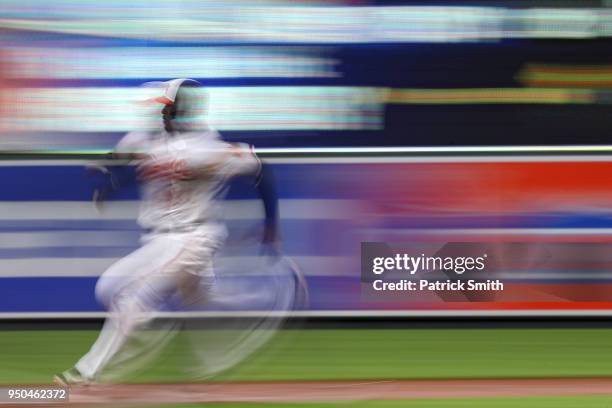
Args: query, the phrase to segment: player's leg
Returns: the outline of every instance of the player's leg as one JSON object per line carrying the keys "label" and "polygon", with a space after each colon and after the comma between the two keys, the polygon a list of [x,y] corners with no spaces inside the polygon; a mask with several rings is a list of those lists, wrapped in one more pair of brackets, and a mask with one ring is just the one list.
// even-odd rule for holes
{"label": "player's leg", "polygon": [[217,329],[212,337],[207,330],[200,330],[201,323],[194,319],[186,322],[185,329],[186,348],[184,346],[185,360],[184,369],[188,375],[194,379],[208,379],[235,366],[259,350],[275,335],[287,314],[295,307],[297,302],[305,302],[307,295],[300,272],[290,260],[261,257],[259,260],[250,259],[247,263],[236,260],[227,262],[223,260],[216,265],[216,277],[215,284],[207,294],[206,310],[223,311],[241,311],[250,310],[257,311],[257,316],[252,316],[248,319],[211,318],[207,323],[211,323]]}
{"label": "player's leg", "polygon": [[180,270],[177,270],[177,291],[182,305],[187,308],[199,305],[205,305],[209,300],[211,291],[215,282],[215,277],[213,265],[213,259],[222,244],[225,235],[224,229],[214,226],[203,226],[196,231],[190,234],[186,234],[182,236],[184,250],[181,257],[181,265]]}
{"label": "player's leg", "polygon": [[180,260],[181,243],[174,240],[168,240],[163,236],[155,238],[133,253],[114,264],[100,279],[96,287],[96,296],[106,306],[110,313],[98,338],[88,353],[82,357],[75,366],[76,370],[70,370],[65,373],[74,382],[82,382],[93,381],[123,347],[135,330],[148,322],[152,314],[174,289],[176,284],[173,272]]}
{"label": "player's leg", "polygon": [[154,314],[175,289],[175,283],[173,277],[161,271],[146,275],[114,296],[111,305],[110,314],[99,337],[88,354],[77,363],[76,368],[86,376],[99,380],[103,373],[103,381],[112,378],[120,378],[146,362],[146,357],[154,353],[160,347],[155,347],[157,342],[162,343],[167,336],[158,336],[156,331],[150,330],[143,330],[153,319]]}
{"label": "player's leg", "polygon": [[173,248],[174,257],[152,272],[138,280],[137,286],[123,302],[119,299],[120,304],[116,308],[122,312],[116,315],[122,335],[123,342],[119,347],[103,365],[102,379],[106,381],[116,379],[147,362],[171,339],[179,324],[178,320],[164,320],[163,325],[157,320],[154,330],[137,330],[151,320],[151,311],[157,310],[158,306],[168,301],[173,294],[180,294],[183,305],[190,302],[205,303],[214,282],[212,267],[212,259],[219,243],[216,234],[199,232],[167,235],[158,240],[163,248]]}

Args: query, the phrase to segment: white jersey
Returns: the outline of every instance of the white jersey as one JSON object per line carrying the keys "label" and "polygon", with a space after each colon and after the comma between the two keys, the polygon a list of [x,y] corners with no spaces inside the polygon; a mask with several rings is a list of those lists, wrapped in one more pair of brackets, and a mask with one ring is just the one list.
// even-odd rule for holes
{"label": "white jersey", "polygon": [[249,146],[244,144],[230,144],[221,140],[218,133],[212,129],[194,132],[166,133],[133,132],[126,135],[115,148],[118,153],[137,153],[145,157],[136,162],[140,179],[142,200],[138,221],[142,228],[156,232],[187,231],[196,227],[208,224],[212,226],[217,223],[220,217],[219,200],[223,198],[226,182],[232,177],[239,175],[258,174],[261,164]]}

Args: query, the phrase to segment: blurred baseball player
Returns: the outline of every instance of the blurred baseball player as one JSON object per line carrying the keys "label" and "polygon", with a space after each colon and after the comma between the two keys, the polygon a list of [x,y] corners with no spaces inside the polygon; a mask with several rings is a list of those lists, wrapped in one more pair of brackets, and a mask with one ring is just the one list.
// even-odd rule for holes
{"label": "blurred baseball player", "polygon": [[[171,297],[178,294],[185,304],[205,301],[208,292],[215,282],[212,264],[213,256],[224,240],[226,233],[218,212],[226,182],[234,176],[249,175],[256,177],[266,210],[265,241],[276,240],[276,200],[268,183],[264,180],[262,164],[248,145],[227,143],[221,140],[219,134],[197,121],[203,110],[202,84],[192,79],[176,79],[161,84],[164,93],[152,101],[162,104],[163,130],[155,132],[131,132],[118,143],[113,158],[127,158],[136,166],[141,188],[142,201],[138,221],[144,232],[140,248],[111,266],[101,277],[96,286],[96,296],[111,312],[98,338],[89,351],[70,369],[56,376],[55,382],[65,385],[83,384],[97,381],[103,371],[126,345],[132,334],[151,320],[153,312]],[[116,187],[116,177],[121,175],[109,168],[99,168],[100,172],[107,178],[106,185],[97,189],[94,198],[97,203],[106,198]]]}

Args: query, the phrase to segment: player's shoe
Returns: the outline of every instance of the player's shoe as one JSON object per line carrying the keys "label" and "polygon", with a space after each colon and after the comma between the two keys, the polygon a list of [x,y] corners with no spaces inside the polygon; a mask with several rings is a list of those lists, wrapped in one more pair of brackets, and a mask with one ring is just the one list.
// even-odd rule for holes
{"label": "player's shoe", "polygon": [[75,368],[72,368],[54,376],[53,381],[56,385],[63,387],[81,386],[85,386],[93,384],[91,380],[85,377]]}

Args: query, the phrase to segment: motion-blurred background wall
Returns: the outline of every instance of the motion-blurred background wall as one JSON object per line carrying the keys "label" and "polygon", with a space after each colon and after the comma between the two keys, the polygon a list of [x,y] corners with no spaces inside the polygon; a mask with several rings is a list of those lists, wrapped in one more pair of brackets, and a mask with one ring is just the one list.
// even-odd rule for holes
{"label": "motion-blurred background wall", "polygon": [[[100,312],[92,293],[96,278],[110,263],[137,247],[139,231],[134,221],[137,193],[130,187],[101,216],[90,207],[91,181],[84,176],[82,155],[108,152],[125,132],[148,125],[138,102],[150,91],[140,86],[143,82],[181,77],[198,78],[207,88],[207,121],[228,140],[249,142],[268,153],[277,175],[285,250],[306,272],[312,291],[312,311],[415,310],[509,310],[610,309],[612,298],[608,293],[612,189],[609,145],[612,74],[612,9],[606,1],[304,1],[232,1],[100,2],[4,0],[0,6],[1,103],[0,220],[0,314],[51,312],[55,313]],[[359,245],[362,241],[416,241],[436,242],[440,251],[459,241],[483,242],[483,248],[505,251],[504,243],[530,243],[527,264],[503,263],[495,273],[515,287],[507,297],[472,303],[438,298],[371,304],[360,298]],[[229,196],[228,221],[235,238],[247,234],[262,216],[248,187],[236,185]],[[435,146],[443,149],[384,156],[379,154],[294,157],[291,148]],[[502,145],[511,150],[464,152],[454,147]],[[591,145],[561,154],[552,145]],[[511,147],[528,145],[552,146],[535,152]]]}

